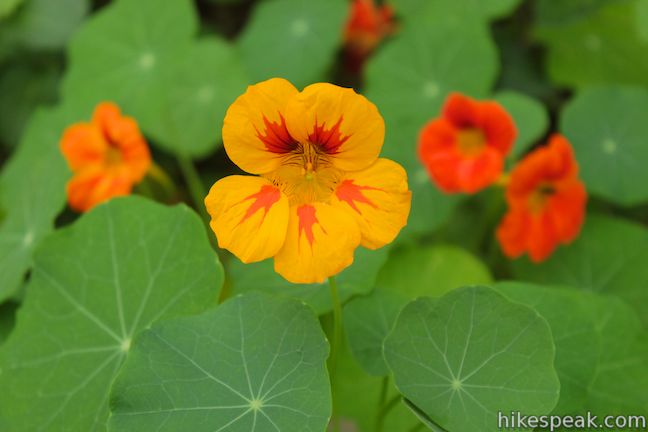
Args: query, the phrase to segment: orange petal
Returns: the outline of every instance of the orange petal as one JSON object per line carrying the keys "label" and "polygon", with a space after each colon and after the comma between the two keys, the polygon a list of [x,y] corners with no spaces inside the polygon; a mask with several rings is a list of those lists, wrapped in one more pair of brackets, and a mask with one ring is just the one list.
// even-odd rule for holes
{"label": "orange petal", "polygon": [[77,171],[86,166],[96,164],[102,164],[104,159],[104,155],[108,145],[102,134],[100,129],[96,125],[84,123],[78,123],[67,128],[64,132],[60,144],[61,150],[69,166],[72,171]]}
{"label": "orange petal", "polygon": [[358,224],[362,235],[361,245],[370,249],[377,249],[393,241],[400,231],[406,224],[410,209],[411,193],[408,189],[407,175],[404,169],[398,164],[390,160],[381,158],[365,170],[348,173],[336,189],[334,200],[334,205],[350,209]]}
{"label": "orange petal", "polygon": [[242,261],[246,263],[260,261],[275,255],[283,245],[288,225],[289,204],[286,196],[266,179],[259,177],[237,175],[226,177],[216,182],[205,199],[205,205],[211,217],[210,225],[218,240],[219,247],[229,250]]}
{"label": "orange petal", "polygon": [[88,211],[95,206],[117,196],[122,196],[130,194],[132,187],[132,183],[127,174],[122,171],[113,170],[109,171],[103,169],[99,166],[92,166],[83,170],[74,176],[68,183],[66,188],[69,206],[77,211],[82,212]]}
{"label": "orange petal", "polygon": [[354,251],[359,244],[361,239],[359,227],[351,214],[342,208],[323,203],[304,204],[290,207],[290,217],[285,244],[275,257],[275,271],[282,275],[285,279],[293,283],[313,283],[322,282],[352,264]]}
{"label": "orange petal", "polygon": [[297,89],[285,79],[275,78],[248,87],[247,91],[242,95],[229,107],[224,120],[223,133],[223,142],[227,153],[231,160],[243,170],[253,174],[262,174],[275,170],[280,164],[283,155],[296,147],[296,142],[286,129],[286,105],[291,98],[298,93]]}
{"label": "orange petal", "polygon": [[383,119],[375,105],[353,90],[326,83],[318,83],[307,87],[290,101],[286,110],[286,120],[289,133],[300,143],[314,143],[322,151],[332,156],[331,161],[336,168],[347,171],[353,171],[366,168],[376,160],[383,145],[385,128]]}

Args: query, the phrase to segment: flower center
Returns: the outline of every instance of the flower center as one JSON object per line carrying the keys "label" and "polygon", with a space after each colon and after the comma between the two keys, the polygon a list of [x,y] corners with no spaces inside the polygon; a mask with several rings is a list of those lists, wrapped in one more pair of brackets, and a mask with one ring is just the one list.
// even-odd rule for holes
{"label": "flower center", "polygon": [[537,213],[541,212],[544,208],[548,199],[556,193],[556,190],[553,184],[547,183],[543,183],[536,188],[534,192],[530,195],[529,200],[529,207],[532,213]]}
{"label": "flower center", "polygon": [[105,162],[107,166],[113,166],[121,164],[123,159],[122,152],[116,147],[112,145],[109,145],[104,155],[105,157]]}
{"label": "flower center", "polygon": [[475,128],[470,128],[459,131],[457,138],[459,150],[464,156],[471,157],[477,156],[482,150],[486,144],[485,136],[482,130]]}
{"label": "flower center", "polygon": [[270,180],[288,196],[291,205],[325,201],[329,200],[341,178],[343,173],[332,165],[331,156],[326,153],[317,145],[310,143],[303,144],[299,143],[296,149],[285,156],[280,167],[275,171],[265,176]]}

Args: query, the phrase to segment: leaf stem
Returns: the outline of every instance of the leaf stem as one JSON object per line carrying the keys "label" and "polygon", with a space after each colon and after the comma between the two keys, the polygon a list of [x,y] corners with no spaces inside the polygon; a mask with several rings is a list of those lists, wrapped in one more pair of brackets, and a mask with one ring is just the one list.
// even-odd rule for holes
{"label": "leaf stem", "polygon": [[192,161],[187,157],[178,155],[177,157],[179,166],[190,194],[194,206],[208,226],[209,223],[209,218],[204,205],[204,200],[207,194],[206,190]]}
{"label": "leaf stem", "polygon": [[385,418],[390,411],[401,401],[402,397],[399,393],[397,395],[390,399],[386,404],[382,404],[378,412],[376,423],[376,432],[382,432]]}
{"label": "leaf stem", "polygon": [[[329,283],[333,313],[333,333],[331,343],[331,351],[328,364],[331,383],[331,392],[333,396],[335,394],[337,365],[342,335],[342,309],[339,296],[337,283],[333,275],[329,279]],[[332,421],[334,425],[333,431],[338,430],[339,425],[338,421],[335,417],[336,411],[336,405],[333,401],[333,406]]]}
{"label": "leaf stem", "polygon": [[383,426],[383,421],[384,416],[381,414],[385,405],[387,397],[389,382],[389,375],[382,378],[382,383],[380,397],[378,401],[378,408],[376,412],[376,432],[382,432]]}
{"label": "leaf stem", "polygon": [[173,197],[176,193],[176,186],[173,181],[167,173],[157,164],[153,162],[150,167],[148,173],[148,177],[153,180],[160,185],[168,197]]}

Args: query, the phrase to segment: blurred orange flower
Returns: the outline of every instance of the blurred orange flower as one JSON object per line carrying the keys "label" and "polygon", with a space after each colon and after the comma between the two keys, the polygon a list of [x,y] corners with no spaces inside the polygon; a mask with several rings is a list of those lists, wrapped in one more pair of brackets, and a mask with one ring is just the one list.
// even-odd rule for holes
{"label": "blurred orange flower", "polygon": [[375,105],[352,90],[324,83],[310,85],[300,92],[287,80],[275,78],[252,86],[230,106],[224,120],[223,135],[224,146],[230,159],[244,171],[261,176],[229,176],[216,182],[204,201],[211,218],[211,227],[216,235],[220,247],[227,249],[244,262],[249,263],[274,257],[275,270],[291,283],[320,283],[353,263],[353,251],[360,245],[374,250],[391,242],[406,223],[409,212],[411,195],[408,189],[406,172],[401,166],[389,160],[378,158],[384,139],[384,122]]}
{"label": "blurred orange flower", "polygon": [[509,208],[497,231],[497,237],[505,254],[513,259],[527,252],[533,262],[539,262],[547,258],[559,244],[566,244],[577,238],[584,220],[587,195],[585,188],[578,176],[578,166],[569,142],[563,136],[556,134],[550,138],[548,145],[535,150],[518,164],[512,172],[506,192],[506,198]]}
{"label": "blurred orange flower", "polygon": [[358,71],[364,61],[373,51],[383,39],[394,31],[394,14],[393,10],[389,5],[385,4],[377,6],[373,0],[353,0],[351,4],[349,18],[346,25],[344,36],[347,59],[347,65],[351,70]]}
{"label": "blurred orange flower", "polygon": [[118,107],[114,103],[104,102],[95,108],[91,122],[74,124],[66,129],[60,143],[60,148],[73,174],[72,178],[66,186],[69,205],[75,210],[83,212],[113,197],[127,195],[131,192],[133,185],[141,181],[151,165],[151,156],[147,145],[134,119],[122,116]]}
{"label": "blurred orange flower", "polygon": [[442,191],[449,193],[475,193],[496,181],[502,172],[506,155],[510,150],[518,133],[512,118],[496,101],[478,101],[454,92],[447,99],[442,110],[442,115],[426,124],[420,134],[418,151],[420,159],[433,180]]}

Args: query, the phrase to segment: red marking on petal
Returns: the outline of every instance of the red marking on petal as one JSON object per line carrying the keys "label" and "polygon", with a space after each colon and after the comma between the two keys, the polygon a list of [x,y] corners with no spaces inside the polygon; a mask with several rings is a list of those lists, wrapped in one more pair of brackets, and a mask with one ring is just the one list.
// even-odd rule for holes
{"label": "red marking on petal", "polygon": [[290,152],[296,149],[298,144],[296,140],[292,137],[287,129],[285,120],[279,112],[280,123],[274,122],[270,122],[264,115],[263,119],[265,127],[264,135],[257,128],[257,136],[265,145],[268,151],[281,154]]}
{"label": "red marking on petal", "polygon": [[260,191],[245,198],[240,203],[251,200],[254,200],[239,223],[239,225],[252,216],[258,211],[262,209],[264,210],[263,220],[273,205],[281,199],[281,193],[276,187],[265,185],[261,187]]}
{"label": "red marking on petal", "polygon": [[297,208],[297,215],[299,219],[298,229],[299,231],[299,237],[300,239],[303,232],[312,248],[314,241],[313,225],[320,223],[319,222],[316,216],[316,210],[314,206],[308,205],[303,205]]}
{"label": "red marking on petal", "polygon": [[382,189],[366,186],[357,185],[351,180],[345,180],[337,187],[336,194],[339,199],[345,202],[358,213],[362,213],[355,203],[361,203],[366,204],[375,209],[379,207],[366,197],[362,192],[364,190],[369,190],[382,191]]}
{"label": "red marking on petal", "polygon": [[340,130],[340,126],[343,120],[343,117],[340,118],[331,128],[327,129],[325,123],[318,125],[316,120],[313,131],[308,136],[309,142],[317,145],[324,151],[329,154],[336,154],[341,146],[351,137],[349,136],[343,136]]}

